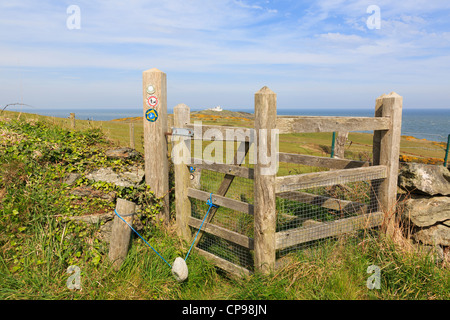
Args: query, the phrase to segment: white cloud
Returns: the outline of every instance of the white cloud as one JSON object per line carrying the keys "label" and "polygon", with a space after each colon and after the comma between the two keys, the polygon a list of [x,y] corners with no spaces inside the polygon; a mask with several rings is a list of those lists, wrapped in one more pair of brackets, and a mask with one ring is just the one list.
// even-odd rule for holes
{"label": "white cloud", "polygon": [[[214,88],[233,78],[244,79],[235,89],[245,90],[267,80],[291,88],[308,81],[322,82],[329,86],[336,81],[344,81],[343,87],[362,84],[379,84],[387,81],[408,83],[418,86],[423,79],[439,85],[443,82],[448,85],[450,35],[447,21],[433,18],[450,8],[450,3],[439,1],[422,1],[394,2],[381,0],[376,3],[381,9],[382,26],[380,30],[369,30],[366,25],[368,5],[374,4],[372,0],[321,0],[314,2],[277,2],[241,0],[173,0],[95,1],[79,0],[77,4],[81,10],[81,30],[66,29],[67,5],[51,1],[20,0],[0,3],[0,69],[12,67],[67,70],[72,69],[130,71],[140,76],[141,71],[155,66],[168,73],[173,83],[179,85],[184,74],[201,74],[207,78],[208,92],[214,92]],[[72,77],[88,82],[88,77],[80,74]],[[193,89],[200,79],[190,84]],[[79,87],[86,92],[86,86]],[[0,88],[0,95],[6,91]]]}

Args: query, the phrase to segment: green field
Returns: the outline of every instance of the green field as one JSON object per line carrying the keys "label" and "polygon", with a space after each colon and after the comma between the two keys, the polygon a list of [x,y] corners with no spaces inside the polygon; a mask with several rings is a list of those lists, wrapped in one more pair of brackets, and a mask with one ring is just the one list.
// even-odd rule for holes
{"label": "green field", "polygon": [[[141,234],[171,263],[178,256],[184,257],[190,245],[177,237],[173,221],[166,227],[154,219],[160,204],[148,187],[120,188],[104,183],[95,183],[83,178],[73,186],[62,184],[64,177],[71,172],[84,173],[99,167],[120,168],[129,164],[125,161],[107,159],[105,150],[129,144],[129,129],[127,121],[96,121],[76,120],[76,130],[69,130],[69,119],[54,118],[25,114],[4,111],[0,124],[0,299],[80,299],[87,300],[110,299],[175,299],[179,300],[202,299],[385,299],[450,299],[450,268],[448,262],[436,262],[430,254],[414,245],[404,236],[390,240],[377,233],[368,233],[363,237],[348,237],[323,243],[319,246],[289,254],[286,258],[291,263],[267,276],[257,274],[242,278],[233,278],[216,268],[194,252],[188,257],[189,279],[183,283],[176,282],[166,264],[160,259],[138,238],[134,237],[127,257],[120,271],[114,271],[108,259],[108,245],[97,236],[102,223],[92,226],[69,221],[64,218],[89,214],[111,212],[116,204],[103,199],[74,196],[70,192],[76,187],[85,185],[104,192],[116,192],[117,196],[144,205],[140,220],[142,225]],[[331,134],[313,134],[309,135],[284,135],[280,137],[280,151],[330,156],[328,149],[331,144]],[[348,138],[353,143],[346,149],[348,157],[366,160],[365,156],[370,157],[371,135],[355,133]],[[372,265],[381,267],[381,290],[367,289],[367,268]],[[82,290],[70,290],[67,286],[68,275],[67,268],[72,265],[79,266]],[[136,148],[142,152],[142,120],[135,119]],[[282,174],[302,172],[321,168],[291,167],[281,164]],[[408,144],[434,146],[431,142],[414,141],[404,138],[401,145]],[[249,126],[251,121],[240,119],[225,119],[226,122]],[[253,232],[245,229],[249,221],[242,221],[242,232]],[[212,124],[221,123],[216,118]],[[217,182],[213,179],[210,186]],[[141,158],[136,163],[142,164]]]}

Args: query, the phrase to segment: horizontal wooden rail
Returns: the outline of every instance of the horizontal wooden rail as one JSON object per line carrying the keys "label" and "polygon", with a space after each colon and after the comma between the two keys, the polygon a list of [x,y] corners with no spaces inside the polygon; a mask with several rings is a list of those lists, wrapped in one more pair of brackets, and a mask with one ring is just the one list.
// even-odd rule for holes
{"label": "horizontal wooden rail", "polygon": [[[253,250],[254,246],[254,242],[252,238],[246,236],[241,234],[219,226],[209,223],[204,223],[202,227],[203,231],[219,237],[239,245],[248,249]],[[202,220],[190,217],[189,221],[189,225],[197,229],[201,227]]]}
{"label": "horizontal wooden rail", "polygon": [[341,219],[331,222],[322,223],[309,227],[301,227],[284,231],[277,232],[275,237],[276,247],[277,250],[303,243],[339,235],[365,228],[372,228],[378,226],[382,223],[384,215],[382,212],[376,212],[359,216]]}
{"label": "horizontal wooden rail", "polygon": [[292,191],[287,192],[279,193],[278,192],[277,197],[284,199],[315,205],[332,210],[343,211],[347,213],[352,213],[363,214],[367,213],[368,205],[357,202],[348,201],[319,195],[316,195],[304,192]]}
{"label": "horizontal wooden rail", "polygon": [[342,169],[330,171],[317,172],[279,177],[276,178],[275,192],[277,193],[298,190],[309,188],[317,187],[330,186],[338,184],[343,184],[353,182],[369,180],[382,179],[386,178],[387,174],[387,170],[386,166],[373,166],[371,167],[367,167],[348,169]]}
{"label": "horizontal wooden rail", "polygon": [[191,164],[188,166],[191,166],[202,169],[209,170],[240,177],[250,179],[254,179],[254,169],[240,166],[238,165],[227,164],[215,163],[209,163],[202,159],[195,158],[191,158]]}
{"label": "horizontal wooden rail", "polygon": [[254,273],[243,267],[237,265],[229,261],[219,257],[213,254],[199,248],[195,248],[196,251],[202,256],[220,268],[233,275],[241,277],[244,276],[248,276]]}
{"label": "horizontal wooden rail", "polygon": [[[254,206],[248,203],[232,199],[214,194],[213,193],[212,198],[212,203],[221,207],[224,207],[241,212],[249,214],[253,214],[254,210]],[[210,193],[192,188],[188,188],[188,196],[205,202],[210,198]]]}
{"label": "horizontal wooden rail", "polygon": [[370,162],[352,160],[331,158],[327,157],[323,157],[307,155],[286,153],[279,152],[279,162],[293,163],[306,165],[311,166],[328,168],[333,169],[346,169],[362,167],[368,167]]}
{"label": "horizontal wooden rail", "polygon": [[[206,125],[202,125],[194,126],[194,124],[186,124],[185,128],[193,130],[194,134],[193,139],[208,141],[213,141],[217,140],[222,141],[238,141],[242,142],[247,141],[254,141],[253,134],[254,136],[254,129],[250,128],[240,127],[224,126]],[[194,130],[197,128],[198,131]]]}
{"label": "horizontal wooden rail", "polygon": [[279,131],[280,134],[295,133],[328,132],[332,132],[343,131],[341,132],[358,131],[387,130],[390,128],[391,119],[387,117],[333,117],[329,116],[325,117],[321,116],[277,116],[276,127]]}

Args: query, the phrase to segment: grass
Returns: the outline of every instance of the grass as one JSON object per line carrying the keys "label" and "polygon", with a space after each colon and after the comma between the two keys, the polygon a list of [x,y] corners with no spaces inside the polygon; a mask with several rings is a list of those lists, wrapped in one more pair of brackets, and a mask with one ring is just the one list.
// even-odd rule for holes
{"label": "grass", "polygon": [[[188,259],[189,279],[183,283],[176,282],[166,264],[160,259],[138,238],[134,236],[127,258],[119,271],[113,270],[107,256],[108,244],[98,239],[98,225],[92,226],[66,221],[62,217],[111,211],[115,205],[101,200],[89,200],[70,195],[70,188],[61,182],[68,172],[85,172],[101,166],[119,167],[127,164],[108,159],[103,155],[106,149],[120,145],[113,135],[120,126],[125,133],[127,126],[119,122],[104,123],[102,131],[97,123],[77,122],[77,131],[68,131],[68,119],[42,118],[34,120],[23,114],[19,122],[0,120],[0,299],[60,299],[71,300],[127,299],[186,300],[209,299],[248,300],[271,299],[350,299],[354,300],[377,299],[450,299],[450,269],[447,261],[436,263],[431,255],[421,251],[403,238],[387,239],[375,232],[364,237],[345,237],[289,254],[282,258],[290,263],[268,275],[256,274],[241,278],[233,278],[219,270],[193,251]],[[141,233],[170,263],[178,256],[184,257],[190,245],[177,237],[173,222],[167,227],[154,222],[154,217],[158,210],[158,202],[148,190],[116,189],[108,185],[90,185],[96,188],[117,192],[119,196],[146,204],[147,209],[141,217],[143,228]],[[315,146],[326,143],[327,135],[316,141],[293,135],[288,138],[296,141],[285,145],[286,151],[296,148],[297,139],[304,141],[305,150],[321,153]],[[369,276],[367,269],[372,264],[381,268],[381,290],[369,290],[365,284]],[[71,264],[80,267],[81,290],[67,289],[67,269]],[[81,178],[75,186],[90,184]]]}

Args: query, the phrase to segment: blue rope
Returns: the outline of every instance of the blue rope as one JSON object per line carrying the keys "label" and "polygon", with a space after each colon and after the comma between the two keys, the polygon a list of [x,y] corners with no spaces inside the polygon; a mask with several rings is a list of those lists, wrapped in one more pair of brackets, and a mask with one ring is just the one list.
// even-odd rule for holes
{"label": "blue rope", "polygon": [[115,208],[115,212],[117,216],[121,219],[145,242],[160,258],[171,268],[173,267],[156,251],[141,235],[126,221],[117,213],[116,209]]}
{"label": "blue rope", "polygon": [[186,261],[196,240],[199,233],[202,227],[205,220],[209,213],[211,208],[214,207],[218,207],[218,206],[213,204],[212,201],[211,196],[212,198],[212,193],[211,193],[209,198],[206,203],[209,207],[206,214],[196,235],[186,256],[185,258],[185,262]]}

